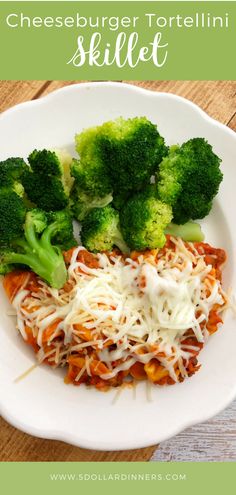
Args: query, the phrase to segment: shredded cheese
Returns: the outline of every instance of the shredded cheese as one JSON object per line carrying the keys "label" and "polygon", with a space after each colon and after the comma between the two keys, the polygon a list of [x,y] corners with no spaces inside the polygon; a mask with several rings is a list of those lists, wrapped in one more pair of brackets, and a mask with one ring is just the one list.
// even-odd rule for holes
{"label": "shredded cheese", "polygon": [[[55,365],[64,365],[69,355],[80,351],[85,353],[85,364],[76,377],[77,382],[86,371],[88,377],[92,375],[91,364],[92,359],[87,352],[88,347],[95,350],[100,361],[109,369],[100,375],[103,380],[111,379],[121,371],[129,370],[131,366],[137,362],[145,364],[157,356],[161,365],[167,369],[171,378],[177,382],[175,369],[177,363],[182,378],[187,376],[185,365],[198,347],[182,344],[187,330],[191,328],[199,344],[203,343],[207,335],[206,325],[211,309],[216,305],[224,309],[226,298],[219,281],[211,276],[212,266],[205,263],[204,258],[193,248],[189,250],[181,239],[172,238],[176,249],[167,251],[155,264],[152,254],[149,258],[141,255],[135,260],[128,258],[124,259],[120,256],[109,256],[104,253],[96,255],[100,266],[93,268],[78,260],[78,253],[85,248],[79,246],[73,253],[68,271],[71,284],[71,292],[49,288],[44,282],[40,280],[40,290],[32,295],[24,289],[19,291],[12,303],[17,314],[18,327],[24,339],[28,339],[24,327],[29,327],[37,338],[37,343],[39,347],[38,358],[40,362],[45,359],[54,360]],[[46,354],[43,344],[45,331],[54,323],[55,327],[48,341],[48,345],[55,340],[59,332],[63,332],[63,342],[57,342],[56,348]],[[91,337],[83,339],[79,329],[83,328]],[[108,341],[113,343],[112,347],[104,345]],[[28,310],[35,308],[32,312]]]}

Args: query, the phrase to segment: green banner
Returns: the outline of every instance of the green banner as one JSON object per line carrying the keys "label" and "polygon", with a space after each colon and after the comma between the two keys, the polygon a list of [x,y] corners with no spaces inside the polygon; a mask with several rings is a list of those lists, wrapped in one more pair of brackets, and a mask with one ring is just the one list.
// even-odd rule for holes
{"label": "green banner", "polygon": [[1,484],[4,493],[18,493],[26,495],[47,493],[61,495],[67,493],[85,493],[89,495],[94,493],[111,494],[116,495],[134,490],[137,495],[145,493],[152,495],[160,493],[165,494],[188,495],[203,494],[209,491],[216,495],[224,493],[230,495],[235,492],[235,463],[119,463],[97,463],[93,462],[87,463],[53,463],[4,463],[0,465]]}
{"label": "green banner", "polygon": [[183,80],[206,79],[236,79],[236,69],[234,53],[236,40],[236,2],[160,2],[138,1],[134,6],[134,2],[76,2],[72,1],[56,2],[18,2],[0,2],[1,79],[29,79],[108,80],[179,79]]}

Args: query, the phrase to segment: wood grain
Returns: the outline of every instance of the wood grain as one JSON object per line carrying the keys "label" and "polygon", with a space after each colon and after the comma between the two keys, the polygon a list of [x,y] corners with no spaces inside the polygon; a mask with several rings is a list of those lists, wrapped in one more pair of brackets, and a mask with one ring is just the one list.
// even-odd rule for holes
{"label": "wood grain", "polygon": [[12,106],[23,102],[29,100],[36,98],[47,83],[47,81],[0,81],[0,110],[1,112]]}
{"label": "wood grain", "polygon": [[175,462],[188,461],[199,461],[204,462],[209,461],[213,462],[232,461],[236,462],[236,400],[233,404],[222,413],[209,421],[195,426],[186,430],[178,435],[160,445],[159,449],[155,452],[151,460],[154,461],[170,461]]}
{"label": "wood grain", "polygon": [[78,448],[60,441],[48,440],[33,437],[27,434],[21,432],[15,429],[2,419],[0,419],[0,461],[29,461],[33,462],[42,461],[102,461],[148,461],[157,447],[151,447],[144,449],[123,451],[111,452],[101,452]]}
{"label": "wood grain", "polygon": [[[227,125],[230,121],[235,110],[236,81],[144,81],[138,84],[139,86],[153,90],[173,93],[189,99],[193,102],[198,105],[212,117]],[[131,83],[135,83],[135,81],[126,81]]]}
{"label": "wood grain", "polygon": [[[153,455],[152,460],[220,460],[236,460],[236,429],[235,414],[236,408],[235,403],[232,408],[227,409],[224,414],[205,424],[196,426],[182,433],[168,442],[164,442],[158,450],[154,447],[132,451],[118,452],[99,452],[78,448],[61,442],[36,438],[17,430],[0,418],[0,461],[147,461]],[[146,81],[140,82],[128,81],[126,82],[157,91],[171,92],[187,98],[197,104],[211,116],[235,130],[236,126],[235,98],[236,92],[236,81]],[[69,84],[79,83],[85,81],[0,81],[0,112],[12,106],[25,101],[35,99],[45,95],[54,90]],[[219,455],[216,459],[216,449]]]}

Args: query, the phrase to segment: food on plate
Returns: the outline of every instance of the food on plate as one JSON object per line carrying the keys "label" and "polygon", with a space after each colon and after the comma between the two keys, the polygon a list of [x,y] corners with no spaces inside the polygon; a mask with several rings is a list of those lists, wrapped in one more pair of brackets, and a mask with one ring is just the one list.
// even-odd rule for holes
{"label": "food on plate", "polygon": [[120,231],[119,224],[119,213],[109,205],[105,207],[93,209],[86,217],[83,223],[81,234],[81,242],[87,249],[94,252],[105,251],[111,251],[114,245],[118,247],[122,253],[129,251]]}
{"label": "food on plate", "polygon": [[18,157],[12,157],[14,158],[9,158],[4,161],[0,162],[0,187],[3,188],[9,187],[19,194],[21,196],[22,190],[21,179],[23,174],[27,168],[27,166],[23,159]]}
{"label": "food on plate", "polygon": [[83,383],[104,390],[135,380],[148,380],[157,385],[173,384],[193,375],[199,368],[197,357],[210,335],[215,332],[222,319],[221,314],[227,303],[227,298],[222,288],[221,279],[221,267],[225,260],[225,252],[203,243],[185,243],[179,238],[168,236],[164,248],[154,250],[136,251],[127,256],[117,251],[92,254],[80,246],[64,253],[68,269],[69,279],[62,289],[58,290],[52,288],[32,272],[21,271],[9,273],[4,280],[4,287],[17,315],[17,327],[25,341],[33,347],[39,363],[43,362],[53,367],[66,366],[65,382],[79,385]]}
{"label": "food on plate", "polygon": [[154,174],[162,158],[167,152],[163,137],[159,133],[156,126],[145,117],[134,117],[126,120],[122,118],[107,122],[99,126],[87,129],[76,136],[76,149],[79,154],[79,160],[73,160],[71,171],[75,181],[72,193],[72,210],[78,221],[83,220],[85,213],[95,207],[104,207],[114,199],[114,204],[118,205],[129,193],[137,191],[150,182],[150,177]]}
{"label": "food on plate", "polygon": [[[5,275],[4,284],[6,292],[16,311],[18,329],[27,343],[33,346],[39,363],[44,362],[54,367],[67,366],[66,382],[77,384],[85,383],[103,390],[137,379],[146,379],[158,385],[179,383],[199,369],[197,357],[210,334],[216,331],[223,311],[227,305],[227,297],[221,284],[221,268],[226,258],[225,252],[203,243],[204,237],[199,224],[191,221],[203,217],[209,213],[223,177],[220,168],[220,158],[215,155],[210,144],[204,138],[193,138],[181,145],[167,147],[156,126],[145,117],[121,118],[82,131],[75,139],[78,157],[74,158],[64,150],[34,150],[28,157],[28,164],[21,158],[10,158],[0,163],[0,274]],[[75,238],[72,220],[80,221],[80,237]]]}
{"label": "food on plate", "polygon": [[127,244],[131,249],[142,250],[148,248],[163,247],[166,241],[166,238],[164,233],[165,229],[172,219],[172,207],[157,198],[155,185],[151,185],[142,192],[138,193],[131,197],[123,207],[120,214],[121,231]]}
{"label": "food on plate", "polygon": [[190,221],[186,223],[181,225],[170,223],[165,230],[165,234],[169,234],[173,236],[181,237],[183,241],[189,241],[200,242],[204,240],[204,235],[201,229],[201,227],[198,223]]}
{"label": "food on plate", "polygon": [[[32,152],[29,159],[33,171],[32,172],[22,158],[10,158],[0,163],[0,275],[15,269],[18,265],[30,267],[36,273],[54,287],[62,287],[67,279],[67,273],[63,257],[62,250],[68,249],[76,244],[73,233],[72,217],[69,209],[57,211],[59,202],[63,202],[62,179],[56,176],[57,172],[61,170],[62,164],[68,162],[68,157],[65,152],[56,153],[45,150]],[[44,205],[44,210],[36,208],[32,200]],[[69,171],[65,164],[65,171],[64,176],[69,176]],[[64,158],[59,162],[59,155]]]}
{"label": "food on plate", "polygon": [[[172,146],[168,149],[156,126],[145,117],[137,117],[126,119],[121,117],[96,127],[89,128],[76,135],[76,149],[79,154],[77,159],[73,158],[64,150],[35,150],[28,156],[29,166],[20,158],[12,158],[0,163],[0,176],[5,178],[0,185],[3,207],[0,203],[0,219],[5,216],[7,197],[11,190],[11,209],[15,199],[17,213],[12,212],[12,218],[16,218],[15,224],[9,231],[16,229],[16,238],[23,229],[25,212],[38,207],[48,214],[58,211],[67,211],[74,219],[81,221],[82,235],[85,247],[95,252],[117,246],[123,249],[151,249],[163,246],[168,232],[175,236],[181,236],[188,241],[199,241],[204,239],[200,227],[192,222],[187,226],[185,221],[202,217],[209,212],[222,179],[220,168],[220,158],[215,155],[210,144],[203,138],[194,138],[181,145]],[[117,229],[114,233],[114,224],[108,233],[108,223],[103,220],[108,215],[113,218]],[[88,241],[91,237],[91,230],[96,232],[95,239],[99,240],[98,244]],[[58,248],[63,249],[55,236],[52,241]],[[101,231],[102,224],[102,242],[96,233]],[[6,234],[4,219],[2,230]],[[6,246],[12,239],[11,234]],[[64,249],[71,247],[67,243]],[[11,218],[10,209],[7,217]],[[108,236],[104,244],[104,236]]]}
{"label": "food on plate", "polygon": [[2,245],[8,245],[12,241],[19,237],[22,233],[22,228],[24,221],[26,213],[26,208],[22,196],[20,195],[11,188],[0,188],[0,249]]}
{"label": "food on plate", "polygon": [[[150,176],[154,173],[163,156],[167,153],[167,147],[165,146],[164,139],[159,133],[156,126],[145,117],[138,117],[127,119],[120,118],[113,121],[106,122],[100,126],[92,128],[86,129],[80,134],[76,135],[76,149],[80,156],[79,161],[81,174],[76,175],[77,180],[81,179],[81,186],[86,190],[87,185],[90,192],[91,186],[87,182],[86,169],[92,172],[95,163],[103,164],[103,174],[99,172],[99,181],[104,176],[104,183],[107,177],[109,186],[106,191],[117,190],[119,193],[128,190],[137,190],[149,181]],[[94,183],[94,189],[97,190],[97,185]]]}
{"label": "food on plate", "polygon": [[110,177],[107,170],[107,165],[105,162],[101,148],[101,142],[102,138],[101,133],[101,127],[93,127],[84,130],[75,136],[75,148],[80,158],[73,160],[72,169],[71,167],[72,174],[76,181],[78,187],[80,187],[82,191],[92,195],[94,197],[98,197],[102,198],[112,192],[111,178]]}
{"label": "food on plate", "polygon": [[69,194],[73,182],[70,173],[70,166],[72,159],[68,153],[62,150],[53,151],[43,149],[45,150],[35,150],[29,155],[28,159],[30,167],[27,167],[23,174],[22,181],[23,186],[28,197],[31,202],[38,207],[46,211],[59,210],[66,208],[69,202]]}
{"label": "food on plate", "polygon": [[104,208],[112,202],[113,198],[112,193],[106,195],[106,196],[101,197],[91,195],[82,191],[78,185],[75,179],[70,196],[70,206],[72,213],[74,217],[77,221],[82,221],[85,219],[86,215],[90,213],[92,209],[99,208]]}
{"label": "food on plate", "polygon": [[4,244],[8,244],[9,241],[18,237],[21,233],[26,211],[26,207],[24,193],[24,189],[21,183],[21,178],[27,166],[22,158],[15,158],[10,158],[4,161],[0,162],[0,246]]}
{"label": "food on plate", "polygon": [[120,118],[113,121],[107,122],[101,126],[100,131],[102,134],[102,151],[111,181],[114,192],[119,194],[128,191],[137,191],[143,188],[144,185],[149,183],[150,178],[155,172],[158,165],[167,152],[167,148],[163,138],[158,131],[157,126],[149,121],[146,117],[137,117],[127,120]]}
{"label": "food on plate", "polygon": [[142,192],[136,194],[129,199],[120,211],[120,219],[121,229],[124,238],[130,248],[139,250],[149,248],[161,247],[165,244],[166,240],[165,234],[171,234],[174,236],[178,236],[187,241],[204,241],[204,236],[198,223],[190,222],[183,225],[178,225],[171,223],[173,213],[170,205],[160,200],[156,190],[156,186],[152,184]]}
{"label": "food on plate", "polygon": [[[64,245],[73,242],[73,238],[72,221],[70,215],[66,212],[55,212],[51,214],[49,219],[44,211],[37,209],[32,209],[26,213],[22,234],[17,238],[10,239],[7,245],[0,246],[0,274],[4,274],[13,269],[19,264],[27,266],[46,281],[53,287],[58,288],[63,287],[67,279],[67,272],[61,249],[59,247],[60,244]],[[8,219],[10,229],[15,217]],[[52,244],[53,240],[58,243],[56,245]]]}
{"label": "food on plate", "polygon": [[220,169],[220,158],[213,152],[212,147],[204,138],[193,138],[186,142],[180,146],[174,146],[170,147],[168,156],[164,158],[159,167],[156,178],[157,187],[157,191],[160,198],[172,206],[173,210],[173,221],[178,224],[185,224],[188,220],[200,219],[205,217],[210,211],[212,207],[212,201],[218,191],[223,175]]}

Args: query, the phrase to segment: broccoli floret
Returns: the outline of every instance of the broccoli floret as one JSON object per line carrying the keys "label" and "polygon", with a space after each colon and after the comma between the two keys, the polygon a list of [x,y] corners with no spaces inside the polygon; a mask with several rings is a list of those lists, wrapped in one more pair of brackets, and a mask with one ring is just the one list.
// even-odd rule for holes
{"label": "broccoli floret", "polygon": [[12,271],[17,267],[12,264],[8,264],[6,261],[7,259],[7,255],[11,252],[8,248],[4,247],[6,248],[0,246],[0,276],[3,276]]}
{"label": "broccoli floret", "polygon": [[150,186],[148,189],[133,196],[122,209],[120,213],[120,218],[121,230],[125,241],[131,249],[139,250],[158,248],[162,247],[165,243],[166,240],[164,232],[167,225],[171,222],[172,216],[172,210],[171,206],[164,203],[156,197],[155,186]]}
{"label": "broccoli floret", "polygon": [[76,220],[82,221],[85,217],[92,209],[97,208],[102,208],[108,205],[113,200],[112,194],[108,194],[103,197],[92,196],[86,193],[80,189],[76,182],[74,184],[71,191],[70,200],[70,207],[73,214]]}
{"label": "broccoli floret", "polygon": [[112,186],[106,162],[103,155],[103,143],[102,130],[103,126],[86,129],[81,133],[76,136],[76,149],[79,155],[79,160],[73,160],[71,167],[71,174],[75,179],[76,183],[80,189],[91,196],[100,197],[106,196],[112,192]]}
{"label": "broccoli floret", "polygon": [[67,272],[62,253],[59,247],[52,245],[52,240],[54,236],[59,235],[61,229],[64,230],[64,222],[59,218],[53,222],[48,224],[46,213],[38,209],[34,209],[26,213],[24,228],[24,234],[13,242],[6,248],[0,250],[0,269],[1,273],[7,273],[12,265],[13,270],[17,264],[29,266],[35,273],[41,277],[53,287],[59,289],[64,285],[67,279]]}
{"label": "broccoli floret", "polygon": [[20,196],[13,190],[9,188],[0,188],[0,246],[8,246],[9,242],[17,238],[22,234],[23,230],[23,226],[25,218],[26,213],[26,209],[23,198]]}
{"label": "broccoli floret", "polygon": [[192,219],[200,219],[205,217],[211,209],[213,199],[217,193],[223,177],[220,167],[221,159],[213,152],[212,147],[204,138],[193,138],[186,142],[181,147],[175,146],[171,148],[168,156],[164,158],[160,165],[157,175],[157,189],[160,199],[171,205],[173,209],[174,222],[178,224],[183,224]]}
{"label": "broccoli floret", "polygon": [[16,157],[6,159],[5,161],[0,162],[0,189],[6,189],[16,192],[16,194],[24,199],[24,203],[27,205],[28,202],[25,194],[23,186],[21,182],[23,174],[28,168],[26,164],[22,158]]}
{"label": "broccoli floret", "polygon": [[138,117],[127,119],[119,118],[113,121],[105,122],[103,125],[87,129],[76,136],[76,149],[80,156],[80,160],[72,162],[71,173],[81,189],[85,190],[89,194],[98,197],[102,197],[114,191],[118,194],[128,191],[135,191],[141,188],[145,184],[149,183],[151,175],[156,171],[158,165],[167,151],[163,137],[161,137],[155,125],[150,122],[146,117]]}
{"label": "broccoli floret", "polygon": [[114,245],[118,247],[123,252],[127,252],[128,249],[122,237],[119,227],[119,214],[109,205],[103,208],[95,208],[87,215],[82,223],[81,239],[82,245],[92,252],[107,251],[111,251]]}
{"label": "broccoli floret", "polygon": [[125,205],[129,199],[129,198],[133,195],[126,192],[120,193],[114,193],[113,196],[112,206],[117,210],[120,211]]}
{"label": "broccoli floret", "polygon": [[158,165],[167,152],[163,137],[159,133],[156,126],[145,117],[136,117],[125,120],[121,118],[103,124],[102,129],[103,138],[102,143],[103,156],[104,156],[112,181],[113,190],[118,194],[130,191],[136,191],[142,188],[142,186],[149,183],[151,175],[155,173]]}
{"label": "broccoli floret", "polygon": [[[27,166],[23,159],[18,157],[12,157],[0,162],[0,187],[9,187],[17,192],[20,190],[22,191],[21,180],[23,173],[27,170]],[[19,186],[21,186],[20,188],[19,190]]]}
{"label": "broccoli floret", "polygon": [[62,154],[62,159],[59,155],[59,152],[51,151],[45,149],[40,151],[35,150],[29,155],[28,160],[30,165],[24,173],[22,180],[23,185],[28,197],[32,203],[46,211],[50,211],[61,210],[67,207],[69,202],[70,183],[68,179],[68,157]]}
{"label": "broccoli floret", "polygon": [[78,244],[75,238],[74,239],[73,226],[72,217],[69,210],[60,210],[62,211],[48,212],[47,215],[47,219],[50,224],[54,225],[54,222],[60,223],[60,230],[56,230],[56,233],[52,237],[52,243],[57,245],[63,250],[67,250],[77,245]]}
{"label": "broccoli floret", "polygon": [[72,160],[73,160],[71,155],[66,149],[54,148],[54,149],[50,151],[55,152],[62,165],[63,169],[63,181],[67,192],[70,192],[74,182],[74,178],[71,175],[70,171]]}
{"label": "broccoli floret", "polygon": [[23,174],[27,168],[27,166],[22,158],[12,157],[0,162],[0,244],[1,248],[4,246],[8,246],[9,242],[15,239],[22,234],[26,211],[26,201],[23,187],[21,183],[21,179]]}
{"label": "broccoli floret", "polygon": [[184,241],[191,242],[200,242],[204,241],[204,235],[199,224],[195,222],[187,222],[186,224],[182,225],[177,225],[173,223],[170,223],[165,230],[165,234],[169,234],[176,237],[181,237]]}

